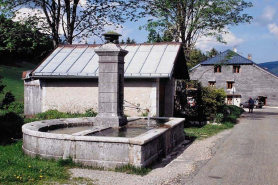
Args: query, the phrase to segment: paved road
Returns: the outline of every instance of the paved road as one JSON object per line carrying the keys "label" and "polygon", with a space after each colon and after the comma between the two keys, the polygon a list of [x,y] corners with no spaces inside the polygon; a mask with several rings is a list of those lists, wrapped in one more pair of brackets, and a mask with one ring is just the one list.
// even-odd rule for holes
{"label": "paved road", "polygon": [[240,124],[236,125],[230,136],[226,139],[211,159],[206,165],[202,167],[190,181],[186,180],[181,184],[208,185],[274,185],[278,185],[278,109],[272,108],[265,108],[261,109],[255,109],[253,114],[244,113],[240,122]]}

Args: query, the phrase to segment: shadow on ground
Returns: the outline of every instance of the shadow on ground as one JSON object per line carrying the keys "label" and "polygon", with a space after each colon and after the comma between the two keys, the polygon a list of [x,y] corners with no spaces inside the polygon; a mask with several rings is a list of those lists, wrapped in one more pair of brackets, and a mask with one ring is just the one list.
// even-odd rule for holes
{"label": "shadow on ground", "polygon": [[248,108],[244,114],[242,114],[242,117],[254,120],[261,120],[268,117],[273,116],[278,116],[277,112],[271,112],[268,108],[267,110],[265,109],[254,109],[253,113],[249,113],[248,110]]}
{"label": "shadow on ground", "polygon": [[166,157],[159,161],[151,167],[152,169],[163,168],[169,164],[175,159],[183,153],[191,144],[195,141],[196,137],[193,137],[185,136],[185,140],[178,146],[169,154]]}

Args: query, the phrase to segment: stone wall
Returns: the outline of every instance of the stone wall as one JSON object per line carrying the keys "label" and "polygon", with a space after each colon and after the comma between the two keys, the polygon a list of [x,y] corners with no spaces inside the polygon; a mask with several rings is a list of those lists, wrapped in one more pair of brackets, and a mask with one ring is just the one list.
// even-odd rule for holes
{"label": "stone wall", "polygon": [[278,77],[270,73],[254,64],[255,65],[240,65],[240,73],[233,73],[233,65],[222,66],[221,73],[214,73],[214,66],[210,65],[200,66],[196,68],[190,72],[190,80],[197,80],[201,82],[204,86],[208,86],[210,81],[215,81],[215,88],[223,88],[228,94],[227,87],[227,81],[234,81],[234,85],[236,89],[236,94],[241,94],[242,98],[242,103],[249,99],[249,97],[255,98],[258,96],[267,96],[267,105],[272,106],[278,106]]}
{"label": "stone wall", "polygon": [[[83,112],[87,109],[92,108],[97,111],[98,107],[98,84],[97,79],[53,79],[49,79],[42,82],[42,110],[43,112],[50,109],[56,109],[63,112]],[[134,105],[140,104],[140,107],[145,109],[146,108],[150,109],[152,117],[156,115],[157,93],[157,86],[156,79],[125,79],[124,99],[130,103],[124,103],[129,107],[125,107],[124,113],[130,116],[139,116],[147,110],[142,110],[138,112],[138,109],[130,108]]]}

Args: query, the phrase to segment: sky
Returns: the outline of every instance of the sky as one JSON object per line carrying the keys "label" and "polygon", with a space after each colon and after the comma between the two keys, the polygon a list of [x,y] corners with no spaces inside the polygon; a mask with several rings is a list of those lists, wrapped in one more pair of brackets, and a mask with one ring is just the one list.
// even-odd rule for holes
{"label": "sky", "polygon": [[[213,48],[217,49],[218,51],[222,52],[228,49],[232,50],[235,46],[238,53],[245,57],[249,54],[253,55],[252,56],[252,60],[257,63],[269,62],[274,61],[278,61],[278,0],[245,0],[253,3],[253,7],[245,9],[242,13],[245,13],[253,17],[251,24],[245,23],[237,26],[231,27],[227,27],[227,30],[229,30],[229,34],[223,35],[224,39],[228,44],[224,44],[217,42],[214,38],[208,37],[204,37],[200,38],[196,45],[196,47],[204,52],[208,51]],[[148,33],[144,30],[139,30],[139,27],[145,25],[147,21],[147,18],[141,19],[137,22],[127,22],[121,26],[124,27],[117,30],[115,30],[123,36],[120,39],[126,40],[129,36],[131,39],[135,39],[136,43],[143,43],[147,41],[147,37]],[[92,37],[86,41],[90,44],[94,43],[95,40],[98,45],[104,41],[97,37]],[[28,9],[23,9],[23,12],[34,13],[34,10]],[[110,31],[114,30],[114,28],[106,25],[105,30]]]}
{"label": "sky", "polygon": [[[232,49],[236,47],[238,53],[245,57],[249,54],[253,55],[252,56],[252,60],[257,63],[269,62],[274,61],[278,61],[278,0],[248,0],[253,3],[253,7],[244,10],[243,12],[253,16],[253,19],[250,24],[241,24],[237,26],[233,27],[229,27],[230,34],[223,35],[227,44],[222,44],[218,42],[213,38],[205,37],[200,38],[196,46],[204,52],[209,50],[214,47],[217,50],[222,52],[228,49]],[[127,40],[125,38],[130,37],[131,39],[135,39],[136,43],[143,43],[147,41],[147,37],[148,33],[144,30],[139,30],[139,26],[146,24],[146,19],[143,19],[138,22],[128,22],[122,25],[124,27],[116,31],[123,35],[121,39]],[[98,43],[103,42],[98,38],[93,38],[87,41],[92,44],[94,40]],[[114,30],[110,27],[107,27],[106,30]]]}

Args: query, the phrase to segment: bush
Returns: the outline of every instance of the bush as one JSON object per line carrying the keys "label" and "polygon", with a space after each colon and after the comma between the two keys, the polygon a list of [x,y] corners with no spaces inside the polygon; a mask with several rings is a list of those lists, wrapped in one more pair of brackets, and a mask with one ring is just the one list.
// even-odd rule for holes
{"label": "bush", "polygon": [[63,118],[70,118],[87,117],[94,117],[98,114],[92,110],[94,109],[88,109],[84,114],[76,113],[69,113],[61,112],[57,110],[49,110],[45,112],[41,113],[39,113],[33,118],[25,118],[25,123],[27,123],[40,120],[58,119]]}
{"label": "bush", "polygon": [[202,92],[202,98],[203,112],[207,119],[207,120],[211,121],[214,120],[216,115],[219,111],[219,110],[223,109],[223,107],[225,103],[226,94],[224,90],[225,89],[218,89],[210,87],[203,87]]}
{"label": "bush", "polygon": [[230,122],[234,124],[236,123],[236,119],[240,117],[240,116],[244,111],[243,109],[234,105],[225,105],[222,110],[222,112],[224,116],[224,121]]}
{"label": "bush", "polygon": [[91,109],[87,109],[84,115],[84,117],[93,117],[97,116],[97,115],[96,111],[95,113],[92,107]]}
{"label": "bush", "polygon": [[218,123],[222,123],[224,117],[222,113],[217,113],[219,114],[216,114],[215,118],[215,122]]}
{"label": "bush", "polygon": [[7,113],[2,116],[0,116],[0,142],[1,144],[5,144],[10,142],[15,138],[20,138],[22,137],[22,133],[21,128],[24,123],[22,117],[13,112],[8,112],[10,113]]}
{"label": "bush", "polygon": [[24,106],[23,102],[12,102],[9,106],[7,110],[9,111],[7,112],[13,112],[17,114],[23,114],[24,112]]}

